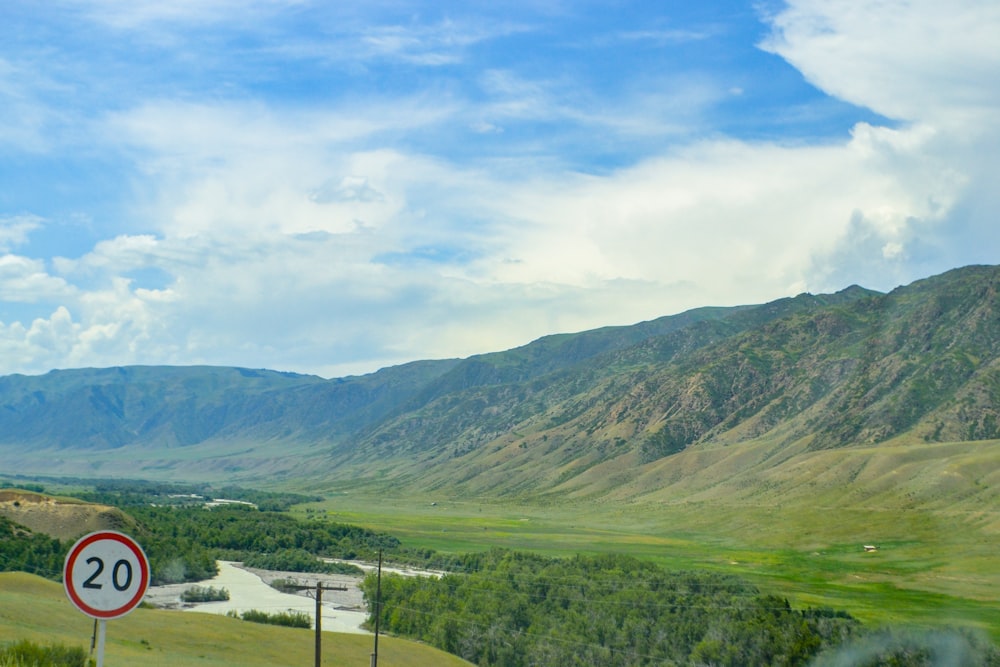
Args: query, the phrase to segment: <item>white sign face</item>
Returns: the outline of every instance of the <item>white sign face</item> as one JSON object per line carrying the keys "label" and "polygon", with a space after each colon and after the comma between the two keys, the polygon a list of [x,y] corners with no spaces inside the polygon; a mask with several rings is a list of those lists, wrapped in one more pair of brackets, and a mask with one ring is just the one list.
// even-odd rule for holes
{"label": "white sign face", "polygon": [[128,536],[112,531],[100,531],[82,537],[68,553],[64,566],[63,578],[65,590],[71,602],[87,615],[99,619],[112,619],[125,615],[140,603],[149,585],[149,564],[144,552],[138,544]]}

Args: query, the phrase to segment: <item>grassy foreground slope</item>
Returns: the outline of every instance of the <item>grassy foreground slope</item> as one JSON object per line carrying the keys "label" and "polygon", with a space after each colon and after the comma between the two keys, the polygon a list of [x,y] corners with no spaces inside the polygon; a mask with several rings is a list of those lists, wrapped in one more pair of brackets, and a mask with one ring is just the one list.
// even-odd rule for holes
{"label": "grassy foreground slope", "polygon": [[[125,617],[108,623],[105,665],[146,665],[156,667],[273,667],[277,665],[313,665],[314,632],[255,624],[215,615],[146,609],[138,609]],[[0,642],[26,639],[41,644],[60,643],[70,646],[88,647],[94,622],[74,608],[67,599],[61,585],[25,573],[0,573]],[[455,657],[423,645],[381,636],[379,646],[379,664],[388,667],[454,667],[469,664]],[[368,665],[372,644],[371,636],[324,633],[323,664],[331,667]]]}

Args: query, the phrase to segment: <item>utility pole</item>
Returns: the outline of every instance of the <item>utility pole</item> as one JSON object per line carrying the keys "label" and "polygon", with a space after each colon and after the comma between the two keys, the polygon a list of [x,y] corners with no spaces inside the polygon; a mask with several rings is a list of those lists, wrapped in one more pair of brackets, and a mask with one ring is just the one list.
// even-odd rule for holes
{"label": "utility pole", "polygon": [[374,647],[374,651],[372,655],[371,667],[377,667],[378,659],[378,644],[379,630],[381,611],[381,580],[382,558],[382,551],[380,548],[379,552],[377,576],[376,602],[375,605],[375,624]]}
{"label": "utility pole", "polygon": [[[316,608],[315,609],[315,667],[321,667],[321,624],[322,612],[321,608],[323,591],[348,591],[348,586],[332,586],[324,587],[321,581],[317,580],[315,591]],[[311,585],[306,585],[291,583],[282,587],[282,591],[300,590],[298,591],[310,589]]]}
{"label": "utility pole", "polygon": [[315,638],[315,667],[321,667],[321,641],[322,596],[323,586],[321,581],[317,581],[316,588]]}

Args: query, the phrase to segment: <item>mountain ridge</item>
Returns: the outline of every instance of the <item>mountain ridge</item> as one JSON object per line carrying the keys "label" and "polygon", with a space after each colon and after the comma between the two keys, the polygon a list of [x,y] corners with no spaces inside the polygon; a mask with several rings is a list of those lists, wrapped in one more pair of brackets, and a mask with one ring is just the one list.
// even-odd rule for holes
{"label": "mountain ridge", "polygon": [[758,305],[701,308],[629,326],[547,336],[515,349],[458,359],[418,361],[360,376],[332,379],[274,371],[217,367],[134,367],[53,371],[43,376],[0,376],[0,450],[16,471],[38,471],[43,460],[49,471],[108,471],[138,477],[230,476],[314,485],[373,483],[465,493],[514,494],[590,489],[591,493],[613,493],[679,456],[717,447],[747,447],[762,442],[787,456],[910,439],[917,444],[1000,439],[1000,267],[972,265],[881,293],[854,285],[831,295],[802,294]]}

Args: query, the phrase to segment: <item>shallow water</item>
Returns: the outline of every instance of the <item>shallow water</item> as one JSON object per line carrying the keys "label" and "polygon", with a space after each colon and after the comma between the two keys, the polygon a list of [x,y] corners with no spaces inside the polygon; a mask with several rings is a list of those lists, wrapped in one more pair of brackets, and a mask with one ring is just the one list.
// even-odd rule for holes
{"label": "shallow water", "polygon": [[[254,609],[271,614],[289,610],[305,612],[312,618],[315,613],[315,600],[303,596],[279,592],[264,582],[258,575],[238,567],[231,562],[219,561],[219,574],[212,579],[183,586],[186,588],[195,585],[204,587],[225,588],[230,594],[230,601],[199,603],[184,607],[184,611],[219,614],[225,614],[232,609],[240,613]],[[366,612],[335,609],[333,605],[324,602],[322,609],[322,631],[361,634],[371,634],[360,627],[366,618]]]}

